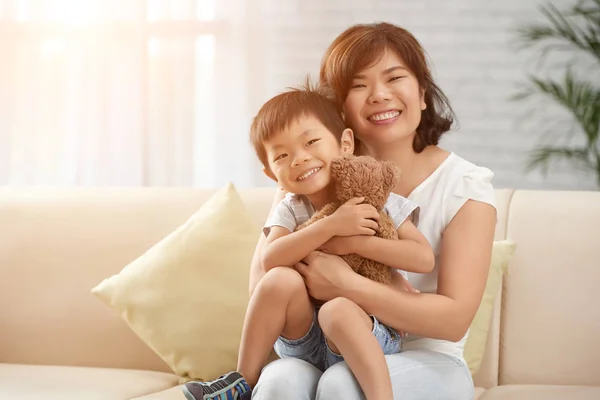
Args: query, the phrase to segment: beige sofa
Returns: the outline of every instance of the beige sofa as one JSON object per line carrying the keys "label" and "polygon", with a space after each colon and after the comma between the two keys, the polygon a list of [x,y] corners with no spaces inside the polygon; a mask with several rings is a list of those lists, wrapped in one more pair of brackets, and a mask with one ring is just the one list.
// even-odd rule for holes
{"label": "beige sofa", "polygon": [[[3,189],[0,193],[0,399],[177,399],[182,400],[177,377],[169,372],[166,364],[141,342],[115,312],[90,294],[90,288],[116,272],[186,220],[214,192],[189,189],[118,189],[57,190]],[[600,214],[600,193],[498,190],[497,194],[499,214],[496,239],[508,238],[517,242],[518,247],[497,303],[482,369],[475,377],[477,397],[482,400],[569,399],[600,399]],[[244,200],[259,222],[264,220],[271,205],[272,189],[241,190]]]}

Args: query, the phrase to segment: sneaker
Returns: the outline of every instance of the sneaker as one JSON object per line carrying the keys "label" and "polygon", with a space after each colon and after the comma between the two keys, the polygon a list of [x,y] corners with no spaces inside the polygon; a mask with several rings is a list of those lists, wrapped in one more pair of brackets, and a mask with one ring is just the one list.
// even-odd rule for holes
{"label": "sneaker", "polygon": [[249,386],[241,374],[234,372],[230,372],[211,382],[203,382],[195,381],[186,383],[182,387],[182,391],[188,400],[250,400],[252,392]]}

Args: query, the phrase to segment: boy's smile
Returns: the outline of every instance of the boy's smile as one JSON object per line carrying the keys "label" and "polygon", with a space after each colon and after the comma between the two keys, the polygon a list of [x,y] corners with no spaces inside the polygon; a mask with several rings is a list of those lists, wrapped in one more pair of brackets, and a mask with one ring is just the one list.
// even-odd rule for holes
{"label": "boy's smile", "polygon": [[280,132],[264,143],[270,168],[265,169],[265,173],[287,191],[293,193],[306,196],[316,205],[313,200],[319,203],[324,194],[328,194],[331,182],[329,165],[333,159],[344,153],[353,151],[353,139],[352,132],[348,129],[344,130],[340,140],[321,123],[317,118],[310,116],[301,116],[284,130]]}
{"label": "boy's smile", "polygon": [[297,178],[297,181],[303,181],[311,178],[312,177],[322,169],[321,167],[317,167],[312,169],[311,169],[307,172],[301,175]]}

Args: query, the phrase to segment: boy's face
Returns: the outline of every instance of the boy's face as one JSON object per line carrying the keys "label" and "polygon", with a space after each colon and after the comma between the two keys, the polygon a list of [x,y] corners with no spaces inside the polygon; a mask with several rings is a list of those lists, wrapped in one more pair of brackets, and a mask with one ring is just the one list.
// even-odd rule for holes
{"label": "boy's face", "polygon": [[330,164],[333,159],[343,153],[351,153],[354,147],[353,134],[350,129],[344,130],[340,141],[317,119],[311,116],[301,116],[298,120],[290,124],[287,129],[278,133],[264,144],[269,164],[269,169],[265,169],[265,173],[287,191],[297,194],[312,195],[328,187],[331,181]]}

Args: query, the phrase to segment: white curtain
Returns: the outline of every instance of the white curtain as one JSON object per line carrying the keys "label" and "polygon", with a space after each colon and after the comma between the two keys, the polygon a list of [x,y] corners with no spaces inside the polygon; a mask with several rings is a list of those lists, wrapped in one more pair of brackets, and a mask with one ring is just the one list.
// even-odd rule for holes
{"label": "white curtain", "polygon": [[251,47],[245,0],[0,0],[0,185],[35,186],[68,186],[91,185],[130,186],[186,186],[213,187],[232,181],[239,186],[250,186],[254,156],[247,140],[251,111],[248,101],[247,72],[251,68],[247,50]]}

